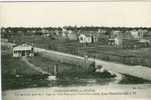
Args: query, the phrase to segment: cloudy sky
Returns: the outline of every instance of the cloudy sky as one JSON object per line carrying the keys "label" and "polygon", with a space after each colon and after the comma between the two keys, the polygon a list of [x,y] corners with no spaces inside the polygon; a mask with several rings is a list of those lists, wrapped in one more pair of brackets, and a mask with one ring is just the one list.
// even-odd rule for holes
{"label": "cloudy sky", "polygon": [[15,27],[41,27],[56,26],[73,25],[82,26],[80,25],[86,26],[84,25],[91,26],[112,26],[117,27],[115,26],[130,27],[141,27],[139,26],[151,27],[151,2],[44,2],[46,3],[38,2],[27,3],[23,2],[25,3],[1,3],[0,6],[0,25],[6,27],[10,26]]}

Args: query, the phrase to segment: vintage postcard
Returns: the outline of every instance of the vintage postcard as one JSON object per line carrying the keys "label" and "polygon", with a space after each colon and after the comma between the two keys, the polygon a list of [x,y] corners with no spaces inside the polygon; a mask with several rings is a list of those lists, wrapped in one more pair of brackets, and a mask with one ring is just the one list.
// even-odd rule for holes
{"label": "vintage postcard", "polygon": [[0,2],[0,22],[1,44],[1,78],[2,100],[75,100],[79,99],[84,100],[149,100],[151,97],[151,2],[135,1],[113,1],[88,1],[84,0],[85,1],[27,1],[6,1]]}

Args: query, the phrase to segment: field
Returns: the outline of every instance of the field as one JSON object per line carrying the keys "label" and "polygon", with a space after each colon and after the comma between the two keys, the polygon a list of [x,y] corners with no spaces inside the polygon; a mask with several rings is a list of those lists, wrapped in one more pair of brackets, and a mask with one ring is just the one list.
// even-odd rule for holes
{"label": "field", "polygon": [[33,46],[34,46],[47,49],[49,50],[53,50],[68,53],[82,56],[87,55],[90,57],[92,57],[108,61],[110,61],[127,64],[130,65],[141,65],[151,67],[151,54],[150,56],[151,51],[151,47],[147,48],[130,49],[126,49],[118,48],[111,46],[103,44],[100,42],[98,42],[90,44],[81,44],[77,41],[65,40],[58,40],[52,39],[49,37],[33,36],[29,36],[26,35],[22,36],[14,36],[10,38],[9,39],[10,42],[14,42],[17,44],[26,43],[33,44]]}
{"label": "field", "polygon": [[[29,62],[40,68],[53,74],[54,74],[54,65],[58,66],[57,67],[57,78],[58,80],[54,82],[47,80],[47,75],[41,73],[36,71],[30,67],[24,62],[23,62],[21,58],[16,58],[12,57],[12,54],[9,48],[5,47],[2,47],[2,88],[3,90],[10,89],[29,88],[34,87],[38,87],[57,86],[62,86],[79,85],[77,84],[83,85],[81,84],[86,85],[88,82],[88,80],[95,79],[98,81],[98,84],[104,84],[109,81],[110,81],[110,78],[114,77],[107,72],[101,73],[96,73],[91,70],[86,70],[81,66],[70,64],[53,61],[40,56],[41,55],[37,55],[33,57],[28,57]],[[103,80],[108,80],[104,82],[103,81]],[[92,66],[91,66],[92,68],[94,67]]]}
{"label": "field", "polygon": [[[95,73],[92,71],[93,66],[89,66],[91,70],[85,70],[82,66],[78,65],[64,63],[48,59],[40,55],[37,55],[33,57],[28,57],[29,62],[40,68],[53,74],[54,74],[54,66],[57,66],[57,78],[60,79],[54,82],[51,82],[47,80],[47,75],[44,75],[38,72],[31,68],[24,62],[19,58],[13,58],[12,55],[12,50],[5,46],[2,46],[1,52],[2,56],[1,55],[2,61],[2,90],[11,89],[25,88],[36,87],[59,86],[81,85],[85,85],[92,81],[92,83],[95,79],[96,84],[105,84],[112,80],[113,82],[113,76],[111,76],[108,72],[102,73]],[[23,35],[19,36],[15,35],[8,38],[8,41],[12,43],[20,44],[25,43],[32,45],[36,47],[44,48],[49,50],[53,50],[67,53],[82,56],[88,55],[90,57],[100,59],[107,61],[111,61],[119,63],[123,63],[129,65],[142,65],[147,67],[151,67],[151,47],[147,48],[131,49],[127,49],[117,48],[112,46],[106,45],[100,42],[98,42],[90,44],[81,44],[77,41],[66,40],[59,40],[53,39],[49,37],[33,36]],[[129,79],[130,76],[126,76],[121,82],[122,83],[145,82],[141,80],[140,81],[136,81],[140,79],[132,78]]]}

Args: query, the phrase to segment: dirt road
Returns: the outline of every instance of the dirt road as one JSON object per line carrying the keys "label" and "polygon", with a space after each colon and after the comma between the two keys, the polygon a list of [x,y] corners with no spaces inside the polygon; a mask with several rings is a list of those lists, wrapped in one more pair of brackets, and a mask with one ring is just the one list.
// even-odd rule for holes
{"label": "dirt road", "polygon": [[[151,81],[151,68],[150,68],[143,66],[133,66],[122,64],[117,63],[113,62],[105,61],[98,59],[93,60],[95,59],[93,58],[88,58],[88,61],[95,61],[96,65],[102,65],[104,69],[105,69],[112,72],[124,74],[129,75],[140,78]],[[70,58],[71,61],[71,58],[74,62],[75,59],[84,60],[84,57],[82,57],[74,55],[64,53],[55,51],[48,50],[39,48],[35,48],[35,51],[43,53],[44,55],[48,55],[45,57],[51,57],[53,55],[58,56],[58,58],[61,57],[59,58],[65,59]]]}

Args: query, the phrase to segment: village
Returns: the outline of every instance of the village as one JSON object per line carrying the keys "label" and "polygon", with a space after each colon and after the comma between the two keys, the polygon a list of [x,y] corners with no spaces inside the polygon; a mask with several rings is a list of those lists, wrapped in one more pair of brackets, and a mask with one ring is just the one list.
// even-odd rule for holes
{"label": "village", "polygon": [[[67,26],[65,27],[58,27],[36,28],[29,28],[17,27],[12,28],[10,27],[1,29],[2,55],[3,60],[2,61],[2,65],[5,71],[3,71],[3,75],[7,77],[8,72],[11,76],[13,74],[18,75],[14,77],[20,77],[27,74],[35,75],[31,77],[36,77],[37,71],[39,73],[48,74],[51,76],[50,79],[55,80],[56,76],[62,77],[64,78],[70,75],[75,78],[83,76],[84,77],[106,77],[102,75],[95,75],[94,73],[90,74],[94,69],[93,63],[87,63],[87,58],[99,59],[105,61],[110,61],[123,64],[130,65],[140,65],[144,66],[151,67],[151,58],[150,54],[151,50],[151,28],[122,28],[117,27],[113,28],[109,27],[85,27]],[[39,54],[35,49],[38,48],[60,52],[80,56],[85,58],[84,63],[79,61],[78,60],[76,64],[71,61],[70,60],[70,64],[63,62],[59,60],[59,62],[54,60],[55,56],[53,59],[47,59],[44,57],[45,55]],[[90,66],[86,72],[90,75],[84,75],[85,66]],[[11,61],[14,61],[14,67],[16,68],[7,69],[8,65],[10,67],[12,66]],[[113,73],[113,75],[106,73],[107,77],[115,77]],[[26,68],[26,64],[32,68],[32,70]],[[6,44],[11,42],[12,46],[6,45]],[[84,66],[82,69],[78,66]],[[35,67],[39,65],[39,69]],[[79,72],[82,71],[83,75]],[[43,84],[43,80],[42,82],[41,84]],[[22,66],[22,68],[19,67]],[[44,83],[45,84],[48,82]]]}
{"label": "village", "polygon": [[[36,28],[2,28],[1,33],[2,31],[2,36],[1,34],[2,39],[6,40],[9,42],[17,44],[17,45],[26,44],[37,47],[64,52],[72,54],[80,55],[84,56],[84,54],[80,54],[83,52],[82,49],[85,49],[85,53],[88,51],[97,52],[103,51],[101,49],[107,48],[106,54],[108,54],[108,49],[115,49],[115,50],[123,53],[125,49],[129,50],[131,53],[131,51],[135,51],[139,53],[139,50],[145,48],[150,48],[151,40],[151,33],[150,28],[118,28],[94,27],[79,27],[73,26],[75,27],[68,26],[60,28],[61,27]],[[113,55],[119,55],[115,52],[113,52]],[[129,52],[127,52],[127,55],[129,55]]]}
{"label": "village", "polygon": [[103,44],[104,45],[106,44],[111,45],[122,48],[136,48],[149,47],[150,41],[150,28],[122,28],[122,27],[118,29],[118,26],[117,28],[99,27],[79,27],[73,26],[75,27],[68,26],[67,28],[67,26],[62,28],[61,27],[35,28],[9,28],[11,27],[1,29],[2,34],[2,38],[7,39],[11,42],[18,42],[16,39],[16,41],[12,38],[15,38],[15,36],[24,36],[24,37],[28,36],[32,37],[33,36],[37,36],[45,38],[49,38],[53,40],[57,40],[62,41],[70,40],[70,42],[74,41],[78,41],[80,43],[96,43],[98,42]]}
{"label": "village", "polygon": [[3,0],[0,3],[0,17],[1,65],[1,95],[3,100],[41,100],[45,99],[52,100],[57,100],[61,99],[66,100],[71,99],[102,100],[106,100],[110,99],[117,100],[129,100],[142,98],[150,100],[151,96],[151,14],[151,2],[145,2],[146,0],[49,0],[22,0],[24,1],[16,0]]}

